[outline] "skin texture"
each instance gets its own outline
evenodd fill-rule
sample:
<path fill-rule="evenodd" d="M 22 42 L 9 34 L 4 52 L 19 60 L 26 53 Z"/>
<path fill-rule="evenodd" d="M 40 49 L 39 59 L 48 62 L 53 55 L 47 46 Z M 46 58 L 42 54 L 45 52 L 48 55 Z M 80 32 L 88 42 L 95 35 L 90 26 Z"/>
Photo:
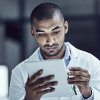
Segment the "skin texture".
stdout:
<path fill-rule="evenodd" d="M 32 34 L 35 38 L 38 44 L 41 49 L 41 52 L 45 59 L 58 59 L 56 58 L 60 59 L 62 57 L 63 57 L 65 49 L 64 42 L 65 34 L 67 33 L 68 29 L 68 24 L 66 20 L 65 22 L 59 17 L 60 16 L 56 14 L 52 19 L 44 20 L 40 21 L 34 20 L 34 24 L 35 24 L 32 28 Z"/>
<path fill-rule="evenodd" d="M 34 25 L 31 28 L 31 32 L 32 34 L 35 38 L 40 48 L 42 56 L 45 58 L 43 59 L 59 59 L 63 58 L 63 57 L 65 53 L 65 46 L 64 42 L 65 34 L 67 33 L 68 29 L 68 25 L 67 21 L 63 21 L 59 16 L 59 15 L 56 14 L 56 15 L 52 17 L 54 18 L 41 20 L 39 21 L 35 19 L 34 21 Z M 28 78 L 25 86 L 26 93 L 25 100 L 40 100 L 42 96 L 46 94 L 54 91 L 55 89 L 54 87 L 56 86 L 58 82 L 56 81 L 52 81 L 54 75 L 47 76 L 45 77 L 41 77 L 43 70 L 41 70 L 37 72 L 31 77 L 31 79 Z M 68 78 L 67 80 L 69 84 L 75 84 L 79 89 L 81 93 L 84 97 L 88 97 L 91 93 L 91 90 L 89 86 L 90 75 L 89 75 L 88 71 L 78 67 L 73 67 L 75 68 L 70 68 L 70 73 L 68 74 L 75 76 L 74 78 Z"/>

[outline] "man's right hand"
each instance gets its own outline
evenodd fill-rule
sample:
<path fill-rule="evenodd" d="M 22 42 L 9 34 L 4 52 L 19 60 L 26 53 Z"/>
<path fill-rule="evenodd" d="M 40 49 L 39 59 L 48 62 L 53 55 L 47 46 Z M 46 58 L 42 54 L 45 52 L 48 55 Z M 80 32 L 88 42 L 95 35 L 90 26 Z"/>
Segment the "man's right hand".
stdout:
<path fill-rule="evenodd" d="M 43 74 L 43 70 L 40 70 L 36 72 L 31 78 L 30 80 L 29 76 L 25 85 L 25 89 L 26 93 L 25 98 L 24 100 L 40 100 L 43 95 L 54 91 L 55 89 L 53 86 L 57 85 L 59 83 L 56 81 L 51 81 L 54 77 L 54 75 L 50 75 L 45 77 L 39 77 Z"/>

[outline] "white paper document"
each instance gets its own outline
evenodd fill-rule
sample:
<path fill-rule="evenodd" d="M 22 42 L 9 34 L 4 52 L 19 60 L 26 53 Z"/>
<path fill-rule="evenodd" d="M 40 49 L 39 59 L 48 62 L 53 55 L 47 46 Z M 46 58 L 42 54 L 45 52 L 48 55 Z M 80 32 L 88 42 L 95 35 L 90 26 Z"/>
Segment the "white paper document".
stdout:
<path fill-rule="evenodd" d="M 63 59 L 60 59 L 56 60 L 50 60 L 34 61 L 26 62 L 25 64 L 27 68 L 28 73 L 30 77 L 35 74 L 38 70 L 43 69 L 43 71 L 42 78 L 43 76 L 54 75 L 54 79 L 51 81 L 58 81 L 58 85 L 54 86 L 55 87 L 55 91 L 51 93 L 46 94 L 43 96 L 44 98 L 47 97 L 69 97 L 74 95 L 74 92 L 72 88 L 72 85 L 69 85 L 67 82 L 67 76 L 68 78 L 67 73 L 68 71 L 66 67 L 65 63 Z"/>

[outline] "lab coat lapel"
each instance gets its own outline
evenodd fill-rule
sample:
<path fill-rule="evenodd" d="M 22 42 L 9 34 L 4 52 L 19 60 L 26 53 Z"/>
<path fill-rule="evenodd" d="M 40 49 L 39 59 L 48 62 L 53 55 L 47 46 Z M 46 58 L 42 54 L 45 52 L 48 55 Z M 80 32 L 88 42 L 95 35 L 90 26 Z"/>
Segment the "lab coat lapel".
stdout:
<path fill-rule="evenodd" d="M 72 67 L 79 67 L 79 58 L 77 54 L 77 49 L 69 43 L 66 44 L 68 45 L 71 52 L 71 56 L 70 54 L 71 59 L 68 65 L 67 64 L 67 68 L 66 71 L 69 72 L 69 68 Z M 81 95 L 78 88 L 76 86 L 76 89 L 77 95 L 76 95 L 71 98 L 78 98 L 76 99 L 79 100 L 81 99 L 77 99 L 80 98 L 80 94 Z M 74 99 L 72 99 L 72 100 L 73 100 Z"/>
<path fill-rule="evenodd" d="M 77 49 L 68 42 L 67 43 L 68 48 L 69 47 L 71 54 L 70 55 L 71 59 L 67 67 L 67 68 L 74 67 L 78 67 L 79 65 L 79 61 L 78 63 L 79 59 L 78 61 Z"/>

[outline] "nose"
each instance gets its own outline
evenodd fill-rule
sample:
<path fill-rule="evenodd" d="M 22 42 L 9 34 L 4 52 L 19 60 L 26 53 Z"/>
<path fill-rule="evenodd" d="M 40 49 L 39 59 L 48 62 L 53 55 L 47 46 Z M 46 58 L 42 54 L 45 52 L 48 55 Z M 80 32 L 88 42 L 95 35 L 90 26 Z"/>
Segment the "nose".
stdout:
<path fill-rule="evenodd" d="M 54 44 L 55 40 L 53 36 L 51 36 L 51 35 L 47 37 L 47 39 L 46 43 L 50 45 Z"/>

